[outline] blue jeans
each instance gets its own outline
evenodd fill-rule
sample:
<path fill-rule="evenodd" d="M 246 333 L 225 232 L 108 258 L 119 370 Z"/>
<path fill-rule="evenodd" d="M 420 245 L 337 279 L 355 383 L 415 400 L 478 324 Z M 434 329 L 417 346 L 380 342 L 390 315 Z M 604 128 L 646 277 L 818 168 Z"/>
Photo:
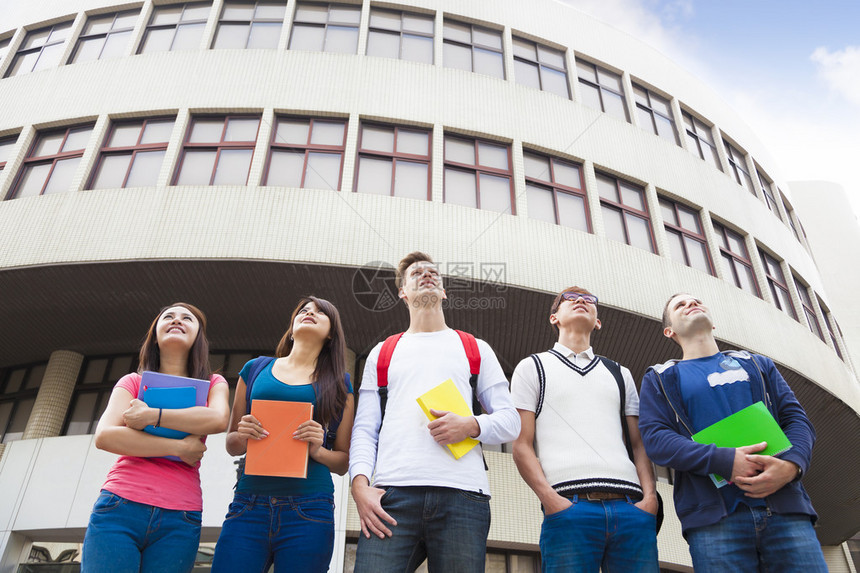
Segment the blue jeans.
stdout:
<path fill-rule="evenodd" d="M 478 493 L 443 487 L 386 487 L 381 500 L 383 509 L 397 521 L 397 526 L 389 526 L 394 535 L 381 539 L 374 535 L 369 538 L 359 535 L 354 573 L 395 573 L 412 572 L 427 558 L 430 573 L 485 572 L 486 544 L 490 522 L 489 496 Z"/>
<path fill-rule="evenodd" d="M 212 565 L 212 573 L 224 572 L 265 573 L 274 562 L 275 573 L 290 572 L 306 573 L 327 571 L 332 557 L 334 542 L 334 503 L 332 494 L 321 494 L 278 497 L 236 493 L 227 513 L 216 547 Z"/>
<path fill-rule="evenodd" d="M 641 572 L 655 573 L 659 571 L 656 540 L 656 516 L 634 506 L 630 499 L 602 501 L 589 501 L 581 496 L 573 496 L 571 507 L 545 517 L 541 528 L 540 545 L 543 572 L 557 572 L 596 573 L 602 568 L 603 573 L 628 573 Z"/>
<path fill-rule="evenodd" d="M 730 571 L 734 573 L 766 571 L 771 572 L 790 572 L 801 571 L 808 573 L 828 571 L 821 548 L 818 542 L 809 516 L 801 514 L 777 514 L 764 507 L 751 508 L 741 503 L 734 512 L 715 524 L 691 529 L 686 534 L 694 567 L 697 573 L 720 572 Z"/>
<path fill-rule="evenodd" d="M 201 524 L 201 512 L 164 509 L 131 501 L 103 489 L 94 506 L 86 532 L 82 552 L 81 573 L 166 573 L 190 572 L 193 568 L 199 543 Z"/>

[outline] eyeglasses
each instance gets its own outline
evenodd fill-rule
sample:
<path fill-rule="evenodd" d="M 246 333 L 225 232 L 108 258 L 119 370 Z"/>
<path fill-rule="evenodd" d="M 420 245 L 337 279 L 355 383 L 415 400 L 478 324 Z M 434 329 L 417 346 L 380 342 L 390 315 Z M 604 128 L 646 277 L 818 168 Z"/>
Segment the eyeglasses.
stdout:
<path fill-rule="evenodd" d="M 575 301 L 581 298 L 584 302 L 592 304 L 597 305 L 599 299 L 595 296 L 590 294 L 575 292 L 565 292 L 562 296 L 563 300 L 571 301 Z"/>

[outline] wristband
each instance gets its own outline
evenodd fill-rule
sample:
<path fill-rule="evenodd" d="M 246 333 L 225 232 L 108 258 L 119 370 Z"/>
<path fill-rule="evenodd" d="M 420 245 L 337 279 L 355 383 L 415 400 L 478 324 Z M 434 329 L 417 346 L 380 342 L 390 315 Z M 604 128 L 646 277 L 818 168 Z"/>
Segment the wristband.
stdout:
<path fill-rule="evenodd" d="M 160 425 L 162 414 L 162 408 L 159 408 L 158 419 L 154 427 L 160 427 Z"/>

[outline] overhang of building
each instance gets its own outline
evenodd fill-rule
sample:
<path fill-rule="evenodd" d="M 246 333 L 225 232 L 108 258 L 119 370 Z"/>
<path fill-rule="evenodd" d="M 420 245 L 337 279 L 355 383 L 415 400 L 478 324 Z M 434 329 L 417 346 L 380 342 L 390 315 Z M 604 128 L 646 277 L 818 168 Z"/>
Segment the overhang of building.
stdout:
<path fill-rule="evenodd" d="M 72 350 L 87 356 L 134 352 L 158 309 L 171 302 L 188 301 L 202 308 L 208 315 L 211 347 L 218 350 L 250 350 L 274 347 L 287 326 L 293 307 L 301 295 L 314 294 L 331 301 L 340 309 L 348 345 L 360 359 L 387 335 L 406 329 L 407 311 L 397 297 L 390 268 L 334 266 L 317 263 L 197 259 L 193 260 L 151 260 L 23 267 L 0 271 L 0 367 L 46 360 L 54 349 Z M 820 516 L 817 532 L 822 545 L 837 544 L 851 537 L 860 526 L 860 444 L 854 437 L 860 434 L 860 416 L 824 386 L 783 366 L 781 370 L 818 431 L 813 463 L 803 482 Z M 491 344 L 508 376 L 523 357 L 551 346 L 555 335 L 547 320 L 553 294 L 508 286 L 501 282 L 483 282 L 447 277 L 449 301 L 445 316 L 450 327 L 467 330 Z M 595 350 L 629 367 L 638 383 L 648 366 L 678 356 L 677 348 L 660 334 L 659 320 L 617 308 L 600 306 L 603 327 L 592 339 Z M 719 341 L 723 348 L 734 347 L 726 341 Z"/>

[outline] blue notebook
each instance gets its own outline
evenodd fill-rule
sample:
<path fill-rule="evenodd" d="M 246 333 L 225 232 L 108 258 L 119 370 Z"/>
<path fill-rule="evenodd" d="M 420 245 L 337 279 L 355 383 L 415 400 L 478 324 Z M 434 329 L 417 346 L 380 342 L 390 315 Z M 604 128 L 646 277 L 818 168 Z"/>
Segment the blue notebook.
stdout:
<path fill-rule="evenodd" d="M 148 371 L 144 371 L 141 376 L 141 380 L 137 398 L 149 404 L 143 397 L 144 392 L 150 388 L 179 387 L 194 387 L 196 391 L 195 403 L 190 405 L 207 406 L 210 382 L 206 380 L 171 375 Z"/>
<path fill-rule="evenodd" d="M 185 387 L 151 387 L 146 389 L 143 394 L 143 400 L 150 408 L 175 409 L 181 409 L 195 406 L 196 391 L 195 387 L 187 386 Z M 188 433 L 160 426 L 156 427 L 152 425 L 148 425 L 144 429 L 145 432 L 158 436 L 176 439 L 181 439 L 187 436 Z"/>

